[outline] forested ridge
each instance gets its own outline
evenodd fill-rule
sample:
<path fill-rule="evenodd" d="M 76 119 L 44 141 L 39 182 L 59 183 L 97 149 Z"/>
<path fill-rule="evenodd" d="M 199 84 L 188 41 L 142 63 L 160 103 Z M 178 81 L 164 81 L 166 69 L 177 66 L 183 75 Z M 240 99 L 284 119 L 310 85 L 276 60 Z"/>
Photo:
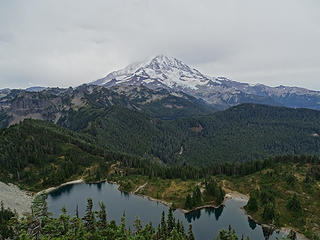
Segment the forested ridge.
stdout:
<path fill-rule="evenodd" d="M 113 150 L 141 156 L 149 156 L 157 158 L 164 163 L 177 164 L 207 165 L 213 162 L 230 162 L 254 160 L 276 155 L 290 154 L 294 155 L 305 154 L 320 155 L 320 112 L 306 109 L 291 109 L 280 107 L 275 107 L 260 105 L 244 104 L 226 110 L 205 116 L 191 117 L 165 121 L 160 119 L 154 118 L 144 112 L 126 109 L 118 106 L 114 106 L 105 110 L 89 108 L 82 108 L 77 111 L 72 111 L 59 121 L 60 125 L 70 128 L 75 131 L 85 133 L 95 137 L 98 143 Z"/>
<path fill-rule="evenodd" d="M 37 188 L 60 184 L 74 177 L 85 176 L 94 180 L 102 179 L 107 173 L 111 164 L 119 162 L 126 175 L 135 174 L 140 174 L 152 177 L 191 179 L 200 179 L 207 176 L 223 174 L 228 175 L 242 175 L 251 173 L 258 171 L 271 165 L 274 160 L 267 159 L 263 161 L 256 160 L 242 163 L 232 162 L 221 163 L 213 162 L 205 166 L 175 165 L 166 165 L 160 164 L 148 155 L 141 157 L 134 155 L 108 150 L 110 149 L 100 147 L 90 135 L 79 134 L 47 122 L 36 120 L 26 120 L 22 123 L 0 131 L 0 145 L 1 177 L 2 181 L 13 181 L 20 182 L 28 186 L 33 186 Z M 315 155 L 312 159 L 308 161 L 319 161 Z M 37 186 L 37 183 L 42 183 Z"/>

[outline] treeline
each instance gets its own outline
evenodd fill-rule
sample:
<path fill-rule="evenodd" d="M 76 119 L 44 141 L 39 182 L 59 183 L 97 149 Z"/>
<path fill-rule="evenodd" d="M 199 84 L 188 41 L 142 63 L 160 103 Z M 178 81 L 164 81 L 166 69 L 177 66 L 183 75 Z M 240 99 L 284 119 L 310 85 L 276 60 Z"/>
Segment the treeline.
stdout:
<path fill-rule="evenodd" d="M 303 164 L 308 163 L 312 165 L 309 175 L 316 178 L 320 176 L 320 167 L 316 165 L 320 164 L 320 159 L 318 156 L 294 155 L 284 155 L 282 156 L 277 156 L 268 158 L 264 160 L 258 160 L 246 162 L 224 163 L 214 163 L 204 167 L 197 167 L 188 165 L 170 166 L 162 165 L 152 161 L 141 158 L 132 157 L 122 158 L 121 161 L 121 167 L 123 167 L 128 175 L 133 174 L 137 174 L 149 176 L 150 178 L 155 177 L 167 178 L 168 179 L 179 178 L 184 180 L 189 179 L 193 179 L 193 180 L 205 178 L 218 175 L 235 176 L 244 176 L 269 168 L 274 168 L 279 163 L 290 163 Z"/>

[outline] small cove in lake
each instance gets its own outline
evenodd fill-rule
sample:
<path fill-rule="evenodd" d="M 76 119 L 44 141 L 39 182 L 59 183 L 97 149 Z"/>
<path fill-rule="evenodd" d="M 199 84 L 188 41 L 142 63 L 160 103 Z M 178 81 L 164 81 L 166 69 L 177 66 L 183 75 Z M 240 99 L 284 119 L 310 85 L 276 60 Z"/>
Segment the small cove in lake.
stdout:
<path fill-rule="evenodd" d="M 108 220 L 115 220 L 118 224 L 124 211 L 125 212 L 128 225 L 131 225 L 137 216 L 140 218 L 143 223 L 147 223 L 151 221 L 155 228 L 160 223 L 162 211 L 168 212 L 168 207 L 155 201 L 151 201 L 144 197 L 119 191 L 117 185 L 104 182 L 103 183 L 91 184 L 80 183 L 63 186 L 49 193 L 47 199 L 49 211 L 53 213 L 53 216 L 57 216 L 61 213 L 61 209 L 64 205 L 70 215 L 74 215 L 77 204 L 80 217 L 84 214 L 88 198 L 92 198 L 94 203 L 95 209 L 98 210 L 98 202 L 102 201 L 106 204 L 107 210 Z M 187 230 L 189 224 L 193 224 L 193 231 L 197 240 L 213 240 L 221 229 L 227 229 L 230 224 L 236 231 L 237 235 L 241 238 L 241 235 L 248 236 L 252 240 L 261 240 L 265 239 L 262 227 L 250 219 L 241 208 L 247 203 L 239 199 L 228 199 L 225 203 L 223 207 L 215 208 L 207 208 L 191 212 L 186 214 L 178 210 L 174 212 L 174 218 L 182 220 Z M 272 240 L 282 236 L 281 233 L 274 232 L 268 239 Z"/>

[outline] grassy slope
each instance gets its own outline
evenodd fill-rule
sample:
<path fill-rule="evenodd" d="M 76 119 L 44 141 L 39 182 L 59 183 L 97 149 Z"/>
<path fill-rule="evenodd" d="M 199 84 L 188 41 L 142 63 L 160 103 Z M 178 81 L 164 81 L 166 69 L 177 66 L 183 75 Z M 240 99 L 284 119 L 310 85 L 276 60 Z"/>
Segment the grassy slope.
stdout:
<path fill-rule="evenodd" d="M 144 187 L 135 193 L 151 197 L 155 199 L 161 200 L 166 202 L 171 203 L 174 208 L 179 208 L 184 209 L 185 201 L 187 194 L 191 194 L 195 186 L 201 182 L 191 180 L 185 181 L 178 179 L 166 179 L 154 178 L 150 179 L 144 176 L 131 176 L 123 178 L 115 178 L 115 180 L 120 183 L 120 189 L 135 192 L 139 186 L 141 186 L 147 183 Z M 209 204 L 209 201 L 202 204 Z"/>

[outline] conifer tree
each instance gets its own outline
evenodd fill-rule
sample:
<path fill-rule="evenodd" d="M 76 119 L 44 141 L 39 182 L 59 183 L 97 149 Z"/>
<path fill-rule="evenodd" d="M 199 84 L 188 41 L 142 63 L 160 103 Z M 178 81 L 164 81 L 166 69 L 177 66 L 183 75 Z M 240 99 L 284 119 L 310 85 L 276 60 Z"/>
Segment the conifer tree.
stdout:
<path fill-rule="evenodd" d="M 173 212 L 172 208 L 169 208 L 168 218 L 167 221 L 167 225 L 168 233 L 169 233 L 173 230 L 175 223 L 174 217 L 173 216 Z"/>
<path fill-rule="evenodd" d="M 94 233 L 95 229 L 95 219 L 93 209 L 93 202 L 91 198 L 88 198 L 87 203 L 86 211 L 85 212 L 85 217 L 84 215 L 83 219 L 85 222 L 85 226 L 88 232 Z"/>
<path fill-rule="evenodd" d="M 97 213 L 98 218 L 98 222 L 97 223 L 100 229 L 103 229 L 107 227 L 107 218 L 106 207 L 104 203 L 105 202 L 100 201 L 99 204 L 100 209 Z"/>
<path fill-rule="evenodd" d="M 201 204 L 201 192 L 199 186 L 196 186 L 195 191 L 194 189 L 193 197 L 195 205 L 197 205 Z"/>
<path fill-rule="evenodd" d="M 70 220 L 69 222 L 70 217 L 67 214 L 67 212 L 65 206 L 61 209 L 62 214 L 60 214 L 59 219 L 58 219 L 62 228 L 62 233 L 61 231 L 62 235 L 63 235 L 67 233 L 69 229 L 69 224 Z"/>
<path fill-rule="evenodd" d="M 192 225 L 190 223 L 188 233 L 188 240 L 195 240 L 192 229 Z"/>
<path fill-rule="evenodd" d="M 121 218 L 120 231 L 123 236 L 127 235 L 126 234 L 126 217 L 125 212 L 124 212 Z"/>
<path fill-rule="evenodd" d="M 45 225 L 47 218 L 48 220 L 49 214 L 46 200 L 47 196 L 45 193 L 41 193 L 40 195 L 36 196 L 32 203 L 31 210 L 32 211 L 31 218 L 31 223 L 28 231 L 30 232 L 35 239 L 39 239 L 40 236 L 42 232 L 42 227 Z"/>
<path fill-rule="evenodd" d="M 163 210 L 161 218 L 161 226 L 160 224 L 161 231 L 161 235 L 166 235 L 167 233 L 167 227 L 165 218 L 165 214 Z"/>
<path fill-rule="evenodd" d="M 250 197 L 248 203 L 247 202 L 247 207 L 249 211 L 256 212 L 258 209 L 258 202 L 255 194 L 254 193 L 250 193 Z"/>
<path fill-rule="evenodd" d="M 142 224 L 140 219 L 138 218 L 140 217 L 136 217 L 135 222 L 134 220 L 134 225 L 136 232 L 137 233 L 141 232 L 142 228 Z"/>
<path fill-rule="evenodd" d="M 192 198 L 190 194 L 188 194 L 186 198 L 185 204 L 185 208 L 187 209 L 191 209 L 193 206 Z"/>

